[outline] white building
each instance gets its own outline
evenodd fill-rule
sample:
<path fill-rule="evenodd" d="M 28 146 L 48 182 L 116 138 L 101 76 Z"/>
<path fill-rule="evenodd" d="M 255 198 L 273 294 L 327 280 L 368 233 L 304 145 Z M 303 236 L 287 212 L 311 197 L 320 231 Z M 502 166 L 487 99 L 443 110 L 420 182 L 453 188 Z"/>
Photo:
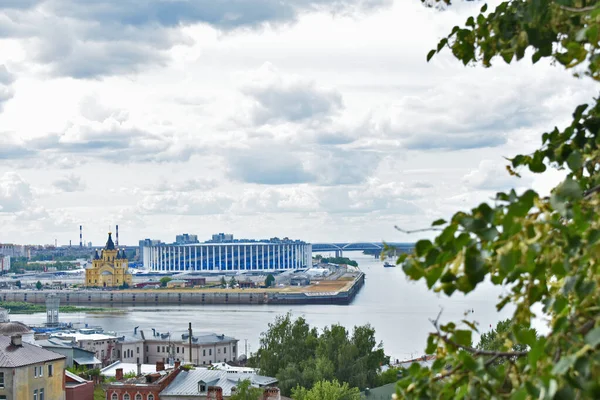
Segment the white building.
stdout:
<path fill-rule="evenodd" d="M 108 365 L 118 360 L 117 353 L 118 338 L 114 335 L 110 335 L 95 329 L 79 329 L 81 330 L 65 331 L 54 333 L 50 336 L 66 340 L 70 340 L 76 343 L 81 348 L 93 352 L 98 359 L 102 362 L 102 365 Z"/>
<path fill-rule="evenodd" d="M 268 271 L 285 270 L 305 268 L 312 264 L 312 245 L 298 241 L 282 241 L 280 242 L 245 242 L 223 243 L 205 243 L 178 245 L 160 245 L 143 247 L 144 268 L 155 271 L 213 271 L 217 272 L 228 271 Z"/>
<path fill-rule="evenodd" d="M 8 255 L 0 255 L 0 272 L 9 271 L 11 266 L 11 257 Z"/>

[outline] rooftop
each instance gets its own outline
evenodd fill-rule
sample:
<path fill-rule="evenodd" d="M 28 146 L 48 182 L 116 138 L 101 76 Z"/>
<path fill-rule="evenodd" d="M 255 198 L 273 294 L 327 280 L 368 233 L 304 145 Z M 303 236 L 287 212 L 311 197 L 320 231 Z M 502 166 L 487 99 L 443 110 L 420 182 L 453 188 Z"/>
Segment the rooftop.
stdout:
<path fill-rule="evenodd" d="M 63 338 L 61 339 L 73 338 L 76 342 L 83 341 L 90 341 L 111 340 L 116 339 L 116 336 L 102 333 L 85 333 L 78 331 L 59 331 L 61 332 L 52 333 L 50 337 Z"/>
<path fill-rule="evenodd" d="M 229 371 L 217 370 L 212 370 L 201 368 L 197 368 L 189 371 L 181 371 L 171 384 L 160 393 L 161 396 L 190 396 L 199 394 L 199 382 L 204 382 L 207 386 L 220 386 L 223 390 L 223 396 L 227 397 L 231 395 L 231 389 L 236 386 L 240 380 L 250 379 L 253 387 L 260 387 L 273 384 L 277 382 L 275 378 L 246 374 L 233 373 Z"/>
<path fill-rule="evenodd" d="M 17 321 L 11 322 L 0 322 L 0 335 L 9 336 L 16 334 L 32 333 L 32 330 L 26 325 L 22 323 Z"/>
<path fill-rule="evenodd" d="M 45 349 L 41 347 L 24 342 L 19 346 L 12 345 L 10 336 L 0 336 L 0 367 L 5 368 L 17 367 L 63 359 L 67 358 L 65 356 Z"/>
<path fill-rule="evenodd" d="M 188 342 L 189 338 L 189 335 L 187 331 L 159 332 L 160 331 L 150 329 L 150 330 L 139 330 L 134 335 L 128 336 L 132 338 L 141 338 L 141 332 L 143 331 L 145 340 L 172 342 Z M 227 336 L 223 334 L 218 335 L 215 333 L 205 333 L 203 334 L 192 335 L 192 344 L 213 344 L 235 342 L 239 341 L 236 338 Z"/>
<path fill-rule="evenodd" d="M 133 373 L 137 374 L 137 363 L 126 363 L 119 361 L 117 361 L 101 369 L 101 375 L 108 377 L 112 377 L 116 376 L 116 369 L 123 368 L 123 374 Z M 156 364 L 141 364 L 141 371 L 142 375 L 156 373 Z M 165 368 L 170 370 L 173 366 L 165 364 Z"/>

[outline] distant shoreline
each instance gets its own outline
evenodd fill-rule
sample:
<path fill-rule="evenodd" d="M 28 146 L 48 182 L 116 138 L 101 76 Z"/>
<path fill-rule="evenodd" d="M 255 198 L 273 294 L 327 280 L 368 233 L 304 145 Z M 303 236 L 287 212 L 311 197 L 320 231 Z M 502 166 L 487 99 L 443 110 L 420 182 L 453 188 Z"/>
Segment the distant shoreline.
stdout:
<path fill-rule="evenodd" d="M 11 314 L 30 314 L 46 312 L 46 308 L 45 305 L 26 302 L 10 301 L 6 302 L 0 302 L 0 306 L 9 310 Z M 115 308 L 97 307 L 84 307 L 68 305 L 64 306 L 59 306 L 59 311 L 62 313 L 75 313 L 79 312 L 96 313 L 102 313 L 115 312 Z"/>
<path fill-rule="evenodd" d="M 146 289 L 134 290 L 130 289 L 110 291 L 106 290 L 80 290 L 0 291 L 0 304 L 20 303 L 37 305 L 41 311 L 45 311 L 45 303 L 47 295 L 54 294 L 60 298 L 61 310 L 66 307 L 64 312 L 87 312 L 86 307 L 90 311 L 105 312 L 110 311 L 115 306 L 152 305 L 165 304 L 179 305 L 188 304 L 194 305 L 215 304 L 350 304 L 365 282 L 365 276 L 363 272 L 358 272 L 352 280 L 328 281 L 324 280 L 316 284 L 301 287 L 237 289 Z"/>

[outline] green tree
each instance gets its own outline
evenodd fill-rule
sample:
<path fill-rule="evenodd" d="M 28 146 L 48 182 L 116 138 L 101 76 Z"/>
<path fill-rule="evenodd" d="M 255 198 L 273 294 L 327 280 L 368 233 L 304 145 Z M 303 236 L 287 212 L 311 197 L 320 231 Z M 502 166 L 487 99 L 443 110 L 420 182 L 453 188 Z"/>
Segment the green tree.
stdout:
<path fill-rule="evenodd" d="M 381 365 L 389 362 L 389 358 L 385 356 L 381 343 L 377 344 L 374 329 L 368 325 L 355 327 L 351 336 L 344 326 L 336 325 L 326 327 L 320 336 L 315 328 L 311 328 L 302 317 L 292 321 L 290 312 L 284 316 L 278 316 L 274 324 L 269 324 L 269 329 L 261 335 L 261 344 L 257 353 L 250 358 L 250 364 L 259 368 L 264 375 L 277 377 L 279 386 L 284 395 L 291 393 L 292 389 L 298 386 L 310 389 L 319 381 L 335 379 L 358 388 L 372 387 L 376 385 Z"/>
<path fill-rule="evenodd" d="M 476 349 L 486 351 L 502 351 L 508 339 L 512 344 L 511 351 L 516 352 L 523 352 L 528 350 L 528 346 L 518 342 L 517 338 L 527 334 L 531 331 L 537 338 L 537 332 L 533 329 L 522 325 L 516 325 L 513 320 L 509 319 L 497 322 L 496 327 L 488 332 L 482 333 L 479 342 L 475 347 Z M 499 358 L 492 364 L 497 365 L 505 362 L 506 358 Z"/>
<path fill-rule="evenodd" d="M 471 338 L 478 328 L 472 320 L 439 324 L 439 318 L 434 321 L 435 332 L 427 339 L 426 353 L 438 355 L 430 369 L 414 364 L 409 369 L 409 375 L 398 383 L 397 394 L 402 398 L 540 398 L 555 399 L 600 398 L 600 268 L 597 261 L 600 248 L 600 104 L 597 98 L 574 109 L 571 123 L 565 128 L 556 128 L 541 135 L 541 147 L 530 154 L 515 155 L 509 158 L 508 172 L 517 177 L 524 167 L 537 174 L 546 173 L 549 168 L 564 171 L 566 177 L 545 197 L 533 190 L 500 192 L 491 203 L 483 203 L 473 209 L 455 213 L 448 221 L 436 220 L 432 225 L 441 231 L 434 240 L 418 240 L 413 254 L 400 256 L 398 262 L 411 280 L 424 280 L 430 289 L 450 296 L 456 291 L 469 293 L 487 278 L 492 284 L 508 288 L 497 305 L 498 311 L 509 305 L 514 308 L 511 331 L 515 339 L 492 343 L 496 350 L 481 350 L 470 346 Z M 484 4 L 479 14 L 468 18 L 463 27 L 457 26 L 427 55 L 428 59 L 447 48 L 462 64 L 490 66 L 499 59 L 509 63 L 520 60 L 530 53 L 534 64 L 544 57 L 568 70 L 577 66 L 576 77 L 600 82 L 600 0 L 514 0 L 503 2 L 490 12 Z M 530 327 L 535 306 L 540 306 L 549 321 L 549 334 L 541 336 L 519 326 Z M 528 350 L 514 351 L 515 344 L 526 346 Z M 493 364 L 501 359 L 511 360 L 497 366 Z"/>
<path fill-rule="evenodd" d="M 222 288 L 226 288 L 227 284 L 225 277 L 222 277 L 220 281 L 220 285 Z"/>
<path fill-rule="evenodd" d="M 166 287 L 168 282 L 169 282 L 173 279 L 171 277 L 165 276 L 160 279 L 160 286 L 162 287 Z"/>
<path fill-rule="evenodd" d="M 15 282 L 15 286 L 19 288 L 21 288 L 21 282 L 22 281 L 18 280 Z"/>
<path fill-rule="evenodd" d="M 396 382 L 400 379 L 399 378 L 400 368 L 399 368 L 391 367 L 393 368 L 389 368 L 384 372 L 382 372 L 378 375 L 376 385 L 373 387 L 377 387 Z"/>
<path fill-rule="evenodd" d="M 275 281 L 275 279 L 273 275 L 272 274 L 268 274 L 265 280 L 265 285 L 266 287 L 270 287 L 274 285 Z"/>
<path fill-rule="evenodd" d="M 251 381 L 248 379 L 246 379 L 237 384 L 237 388 L 235 394 L 230 396 L 230 400 L 258 400 L 262 399 L 263 395 L 263 389 L 251 386 Z"/>
<path fill-rule="evenodd" d="M 41 290 L 43 286 L 41 282 L 39 281 L 37 281 L 36 286 L 37 290 Z"/>
<path fill-rule="evenodd" d="M 360 400 L 360 391 L 356 388 L 352 388 L 346 383 L 341 384 L 336 380 L 332 381 L 318 381 L 310 390 L 299 386 L 292 390 L 292 399 L 297 400 Z"/>
<path fill-rule="evenodd" d="M 123 282 L 123 284 L 121 286 L 122 289 L 129 289 L 130 287 L 130 286 L 127 282 Z M 166 286 L 166 283 L 165 284 Z"/>
<path fill-rule="evenodd" d="M 237 281 L 236 281 L 235 277 L 231 277 L 230 282 L 229 280 L 229 285 L 232 289 L 233 288 L 237 285 Z"/>
<path fill-rule="evenodd" d="M 255 355 L 249 360 L 252 365 L 259 368 L 262 374 L 268 376 L 276 376 L 278 372 L 290 364 L 299 363 L 314 357 L 317 345 L 318 335 L 316 328 L 310 328 L 305 319 L 300 317 L 293 321 L 289 312 L 284 316 L 277 316 L 274 323 L 269 323 L 267 331 L 262 333 L 260 339 L 260 347 Z"/>

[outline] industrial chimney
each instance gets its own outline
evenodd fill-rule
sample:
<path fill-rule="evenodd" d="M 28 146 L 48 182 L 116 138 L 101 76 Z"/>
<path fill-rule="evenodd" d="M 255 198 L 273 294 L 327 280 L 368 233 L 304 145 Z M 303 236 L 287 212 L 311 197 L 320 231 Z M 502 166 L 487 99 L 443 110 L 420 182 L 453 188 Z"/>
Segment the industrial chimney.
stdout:
<path fill-rule="evenodd" d="M 115 244 L 117 248 L 119 245 L 119 228 L 117 224 L 116 226 L 116 242 Z"/>
<path fill-rule="evenodd" d="M 82 235 L 82 225 L 80 225 L 80 248 L 84 247 L 83 246 Z"/>

